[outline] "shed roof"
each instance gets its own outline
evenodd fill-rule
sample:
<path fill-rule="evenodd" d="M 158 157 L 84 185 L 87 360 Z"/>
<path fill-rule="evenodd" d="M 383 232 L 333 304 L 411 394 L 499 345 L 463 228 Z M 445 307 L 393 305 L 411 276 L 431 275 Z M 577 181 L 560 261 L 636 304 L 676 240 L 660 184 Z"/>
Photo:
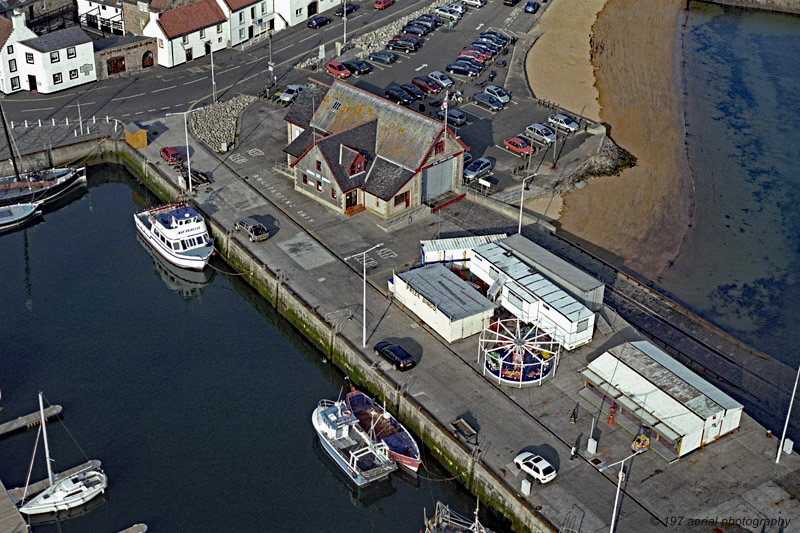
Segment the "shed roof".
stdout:
<path fill-rule="evenodd" d="M 486 243 L 498 241 L 507 237 L 507 233 L 500 234 L 462 237 L 443 239 L 428 240 L 420 241 L 420 247 L 423 254 L 427 253 L 431 253 L 439 251 L 453 251 L 471 249 Z"/>
<path fill-rule="evenodd" d="M 144 127 L 140 124 L 136 122 L 129 122 L 125 127 L 127 132 L 132 133 L 136 133 L 143 130 L 147 132 L 147 128 Z"/>
<path fill-rule="evenodd" d="M 38 37 L 21 41 L 22 44 L 40 52 L 47 52 L 56 51 L 70 47 L 90 43 L 91 39 L 80 27 L 72 27 L 45 34 Z"/>
<path fill-rule="evenodd" d="M 593 315 L 591 311 L 569 294 L 540 274 L 533 268 L 519 259 L 508 250 L 501 245 L 503 241 L 487 243 L 474 249 L 474 253 L 478 254 L 485 258 L 517 285 L 537 298 L 543 301 L 556 310 L 573 323 Z"/>
<path fill-rule="evenodd" d="M 169 40 L 195 31 L 217 25 L 226 21 L 226 17 L 221 9 L 215 0 L 202 0 L 202 1 L 167 11 L 163 13 L 159 16 L 158 23 Z"/>
<path fill-rule="evenodd" d="M 156 39 L 152 37 L 128 35 L 123 36 L 117 35 L 113 35 L 108 37 L 103 38 L 93 41 L 93 48 L 95 52 L 110 49 L 128 46 L 135 43 L 153 40 L 155 43 Z"/>
<path fill-rule="evenodd" d="M 502 246 L 515 252 L 524 260 L 532 263 L 543 270 L 556 275 L 581 290 L 587 292 L 604 285 L 602 282 L 530 240 L 520 234 L 515 234 L 500 242 Z"/>
<path fill-rule="evenodd" d="M 496 304 L 490 301 L 444 266 L 440 264 L 434 264 L 404 272 L 396 275 L 440 311 L 452 321 L 460 320 L 496 308 Z"/>

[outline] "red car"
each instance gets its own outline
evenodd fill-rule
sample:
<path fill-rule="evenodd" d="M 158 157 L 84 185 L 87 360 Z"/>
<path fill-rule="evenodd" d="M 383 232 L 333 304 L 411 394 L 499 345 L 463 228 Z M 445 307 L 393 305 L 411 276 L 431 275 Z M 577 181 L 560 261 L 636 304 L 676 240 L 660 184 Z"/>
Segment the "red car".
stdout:
<path fill-rule="evenodd" d="M 163 159 L 170 163 L 182 161 L 182 157 L 180 153 L 176 148 L 172 147 L 165 147 L 160 150 L 160 154 Z"/>
<path fill-rule="evenodd" d="M 390 7 L 394 2 L 394 0 L 375 0 L 373 4 L 373 8 L 380 10 Z"/>
<path fill-rule="evenodd" d="M 504 140 L 504 144 L 505 148 L 512 152 L 522 156 L 528 156 L 532 153 L 533 149 L 531 145 L 526 141 L 519 137 L 512 137 Z"/>
<path fill-rule="evenodd" d="M 328 72 L 339 79 L 343 79 L 349 77 L 351 74 L 349 70 L 340 62 L 336 61 L 331 61 L 327 64 L 326 68 Z"/>
<path fill-rule="evenodd" d="M 442 88 L 441 86 L 429 78 L 425 76 L 417 76 L 412 79 L 411 83 L 415 85 L 427 93 L 431 93 L 435 94 L 440 92 Z"/>
<path fill-rule="evenodd" d="M 492 55 L 487 51 L 472 47 L 466 47 L 461 50 L 461 55 L 468 54 L 474 57 L 480 57 L 485 61 L 491 59 Z"/>

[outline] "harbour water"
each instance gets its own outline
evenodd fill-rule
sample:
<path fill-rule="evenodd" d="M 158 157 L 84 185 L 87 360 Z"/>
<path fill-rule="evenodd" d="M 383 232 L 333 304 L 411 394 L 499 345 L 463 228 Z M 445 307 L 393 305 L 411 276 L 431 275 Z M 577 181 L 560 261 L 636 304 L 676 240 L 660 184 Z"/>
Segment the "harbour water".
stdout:
<path fill-rule="evenodd" d="M 795 326 L 800 318 L 797 303 L 800 299 L 800 173 L 796 170 L 800 155 L 800 17 L 756 11 L 723 8 L 694 2 L 683 35 L 684 66 L 688 156 L 695 180 L 696 206 L 694 219 L 681 253 L 657 283 L 692 310 L 742 340 L 792 367 L 800 365 L 800 330 Z"/>
<path fill-rule="evenodd" d="M 47 424 L 55 471 L 64 471 L 88 459 L 100 459 L 110 480 L 106 497 L 92 511 L 57 524 L 34 526 L 34 531 L 112 532 L 142 521 L 154 531 L 299 531 L 410 532 L 422 529 L 424 508 L 430 515 L 438 498 L 469 514 L 476 502 L 438 465 L 428 457 L 417 487 L 393 475 L 388 482 L 355 493 L 318 444 L 309 418 L 320 398 L 334 399 L 347 384 L 343 376 L 251 290 L 219 260 L 205 274 L 178 272 L 157 261 L 137 240 L 131 214 L 143 206 L 148 194 L 120 166 L 89 167 L 89 191 L 30 228 L 0 237 L 0 290 L 3 295 L 0 353 L 1 422 L 35 411 L 40 389 L 50 403 L 63 405 L 64 423 Z M 32 430 L 5 438 L 0 447 L 0 477 L 8 488 L 24 485 L 36 434 Z M 45 479 L 46 472 L 41 444 L 31 479 Z"/>

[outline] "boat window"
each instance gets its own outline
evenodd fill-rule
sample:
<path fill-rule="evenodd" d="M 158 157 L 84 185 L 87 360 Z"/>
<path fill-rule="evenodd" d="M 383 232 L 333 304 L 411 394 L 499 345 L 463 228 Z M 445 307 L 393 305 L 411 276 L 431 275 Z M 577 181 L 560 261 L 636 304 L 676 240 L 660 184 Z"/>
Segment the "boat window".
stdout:
<path fill-rule="evenodd" d="M 191 245 L 188 241 L 184 240 L 182 241 L 183 249 L 188 249 L 192 246 Z"/>
<path fill-rule="evenodd" d="M 172 245 L 173 249 L 176 250 L 180 250 L 180 243 L 178 242 L 173 242 Z"/>

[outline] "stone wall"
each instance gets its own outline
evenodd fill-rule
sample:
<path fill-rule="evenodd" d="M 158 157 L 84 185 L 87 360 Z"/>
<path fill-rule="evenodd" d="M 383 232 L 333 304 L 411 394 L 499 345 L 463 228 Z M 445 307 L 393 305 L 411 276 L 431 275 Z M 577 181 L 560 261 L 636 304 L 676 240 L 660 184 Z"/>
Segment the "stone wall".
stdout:
<path fill-rule="evenodd" d="M 749 8 L 794 14 L 800 14 L 800 3 L 796 0 L 694 0 L 706 3 L 710 3 L 728 6 Z M 686 1 L 690 4 L 690 0 Z"/>
<path fill-rule="evenodd" d="M 157 41 L 155 37 L 142 41 L 112 48 L 102 50 L 95 52 L 95 63 L 98 81 L 112 77 L 122 77 L 138 73 L 144 69 L 154 66 L 157 55 Z M 108 59 L 124 57 L 125 65 L 125 71 L 113 74 L 108 74 Z M 144 55 L 148 52 L 151 54 L 152 64 L 148 67 L 143 66 Z"/>

